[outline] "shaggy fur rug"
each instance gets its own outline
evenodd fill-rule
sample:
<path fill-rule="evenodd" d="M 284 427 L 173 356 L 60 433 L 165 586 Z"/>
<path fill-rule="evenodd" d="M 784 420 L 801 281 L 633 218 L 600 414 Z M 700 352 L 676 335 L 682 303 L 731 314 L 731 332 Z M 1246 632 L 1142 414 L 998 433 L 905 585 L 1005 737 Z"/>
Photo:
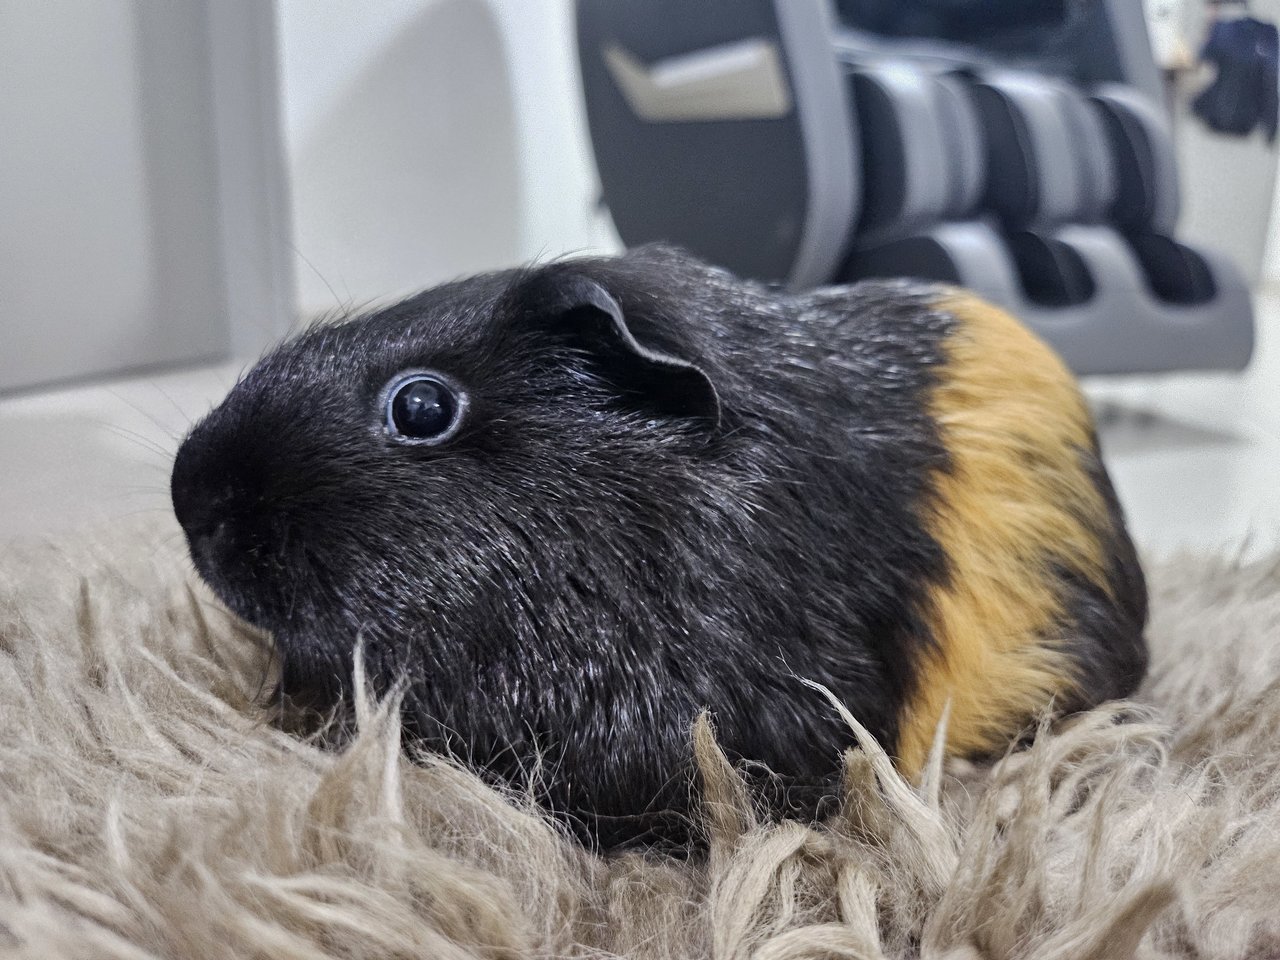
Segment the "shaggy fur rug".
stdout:
<path fill-rule="evenodd" d="M 987 769 L 959 763 L 932 769 L 918 789 L 901 781 L 874 742 L 847 753 L 842 812 L 821 828 L 763 823 L 705 723 L 690 736 L 707 789 L 708 858 L 685 862 L 635 854 L 601 860 L 567 841 L 519 796 L 502 796 L 440 758 L 410 765 L 400 755 L 395 710 L 366 700 L 359 705 L 360 733 L 340 754 L 277 730 L 260 706 L 270 685 L 270 657 L 260 638 L 238 627 L 194 583 L 174 532 L 167 528 L 119 529 L 75 546 L 5 548 L 0 572 L 0 958 L 468 958 L 475 957 L 958 958 L 1265 957 L 1280 953 L 1280 558 L 1252 564 L 1187 558 L 1153 567 L 1153 668 L 1139 703 L 1099 709 L 1041 734 L 1032 746 Z"/>

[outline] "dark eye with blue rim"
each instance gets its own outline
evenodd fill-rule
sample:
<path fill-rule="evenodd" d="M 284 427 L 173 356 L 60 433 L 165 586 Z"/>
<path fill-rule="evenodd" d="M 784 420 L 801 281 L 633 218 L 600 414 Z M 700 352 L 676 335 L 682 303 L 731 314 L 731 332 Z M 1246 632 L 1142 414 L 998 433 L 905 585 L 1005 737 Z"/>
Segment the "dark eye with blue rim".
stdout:
<path fill-rule="evenodd" d="M 438 443 L 452 435 L 461 417 L 464 405 L 463 398 L 455 389 L 438 377 L 427 374 L 407 374 L 392 380 L 386 395 L 386 428 L 389 434 L 398 439 L 428 443 Z"/>

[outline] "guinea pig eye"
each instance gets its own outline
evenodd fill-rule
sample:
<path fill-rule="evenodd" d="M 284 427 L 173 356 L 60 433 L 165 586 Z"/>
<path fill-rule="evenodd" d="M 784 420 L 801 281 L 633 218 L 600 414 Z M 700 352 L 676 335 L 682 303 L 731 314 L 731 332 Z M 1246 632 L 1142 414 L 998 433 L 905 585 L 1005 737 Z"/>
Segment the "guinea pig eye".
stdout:
<path fill-rule="evenodd" d="M 399 376 L 390 383 L 386 391 L 386 428 L 389 434 L 398 439 L 428 443 L 442 442 L 454 433 L 464 408 L 464 399 L 461 394 L 440 378 L 427 374 L 414 373 Z"/>

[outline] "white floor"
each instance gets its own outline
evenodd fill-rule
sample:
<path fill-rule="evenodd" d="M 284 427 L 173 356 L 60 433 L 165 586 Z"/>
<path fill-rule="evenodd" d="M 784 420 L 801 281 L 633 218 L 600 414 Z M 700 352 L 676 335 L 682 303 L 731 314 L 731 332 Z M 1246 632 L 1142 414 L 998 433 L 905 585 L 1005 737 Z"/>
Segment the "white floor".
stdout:
<path fill-rule="evenodd" d="M 1243 375 L 1176 375 L 1091 382 L 1086 386 L 1100 413 L 1104 449 L 1137 542 L 1151 555 L 1163 555 L 1183 547 L 1258 552 L 1280 543 L 1280 334 L 1280 296 L 1263 298 L 1260 311 L 1260 344 L 1253 366 Z M 62 533 L 86 523 L 168 510 L 168 465 L 183 431 L 224 394 L 239 372 L 239 365 L 224 365 L 0 399 L 0 542 L 13 537 Z"/>
<path fill-rule="evenodd" d="M 1280 291 L 1258 297 L 1258 342 L 1251 366 L 1242 374 L 1174 375 L 1096 380 L 1086 386 L 1099 414 L 1103 448 L 1137 543 L 1151 555 L 1164 555 L 1179 549 L 1221 548 L 1253 556 L 1280 545 Z"/>
<path fill-rule="evenodd" d="M 234 382 L 241 365 L 226 365 L 134 377 L 81 387 L 64 388 L 0 399 L 0 539 L 60 533 L 88 524 L 170 509 L 168 488 L 170 463 L 184 431 L 223 396 Z"/>

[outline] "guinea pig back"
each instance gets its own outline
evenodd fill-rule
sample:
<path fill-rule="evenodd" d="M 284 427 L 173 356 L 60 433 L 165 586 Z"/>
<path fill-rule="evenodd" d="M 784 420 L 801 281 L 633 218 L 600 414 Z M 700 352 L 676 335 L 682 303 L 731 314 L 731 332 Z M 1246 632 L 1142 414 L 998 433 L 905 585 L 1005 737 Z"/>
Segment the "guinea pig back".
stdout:
<path fill-rule="evenodd" d="M 271 632 L 280 657 L 281 691 L 291 702 L 330 711 L 350 702 L 355 649 L 380 692 L 404 684 L 404 726 L 412 742 L 453 754 L 498 781 L 535 783 L 543 801 L 591 843 L 685 842 L 698 787 L 690 769 L 690 724 L 706 708 L 728 755 L 772 771 L 760 780 L 779 815 L 819 815 L 852 737 L 826 701 L 799 679 L 823 683 L 885 744 L 909 777 L 920 770 L 948 703 L 947 751 L 970 757 L 1001 753 L 1045 710 L 1074 711 L 1133 692 L 1145 669 L 1146 587 L 1077 385 L 1054 352 L 1008 314 L 957 289 L 897 280 L 790 295 L 741 281 L 666 247 L 645 247 L 617 258 L 570 260 L 456 281 L 367 316 L 306 331 L 266 356 L 185 439 L 174 465 L 171 494 L 198 571 L 232 611 Z"/>

